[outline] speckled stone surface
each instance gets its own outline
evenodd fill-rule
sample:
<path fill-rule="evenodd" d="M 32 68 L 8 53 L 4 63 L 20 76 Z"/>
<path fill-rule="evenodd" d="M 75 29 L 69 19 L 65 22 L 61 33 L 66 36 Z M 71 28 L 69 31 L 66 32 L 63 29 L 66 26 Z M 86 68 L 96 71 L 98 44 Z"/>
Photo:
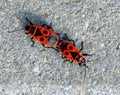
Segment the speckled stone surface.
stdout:
<path fill-rule="evenodd" d="M 119 95 L 120 93 L 120 43 L 120 0 L 0 0 L 0 95 Z M 31 42 L 30 38 L 26 35 L 24 30 L 19 30 L 12 33 L 7 33 L 10 31 L 23 28 L 24 24 L 20 20 L 16 18 L 14 14 L 18 15 L 26 23 L 25 17 L 29 18 L 34 24 L 40 25 L 44 22 L 48 24 L 53 23 L 53 29 L 58 33 L 62 34 L 66 33 L 70 39 L 74 39 L 77 47 L 80 48 L 80 42 L 84 41 L 84 52 L 89 53 L 95 55 L 86 58 L 86 60 L 92 61 L 87 63 L 89 67 L 86 71 L 86 78 L 85 75 L 85 67 L 79 67 L 78 64 L 68 62 L 64 62 L 59 53 L 58 53 L 52 49 L 48 49 L 43 47 L 38 43 L 36 41 L 35 47 L 31 47 Z"/>

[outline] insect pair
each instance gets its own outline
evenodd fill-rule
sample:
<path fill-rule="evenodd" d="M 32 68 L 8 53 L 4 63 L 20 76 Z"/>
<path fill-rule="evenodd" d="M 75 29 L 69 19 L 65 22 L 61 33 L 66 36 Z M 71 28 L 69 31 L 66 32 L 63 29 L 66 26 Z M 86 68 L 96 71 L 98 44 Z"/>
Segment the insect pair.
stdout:
<path fill-rule="evenodd" d="M 55 33 L 52 27 L 52 24 L 49 25 L 45 24 L 41 25 L 41 26 L 33 24 L 27 17 L 26 19 L 29 23 L 29 25 L 26 25 L 25 22 L 22 21 L 19 17 L 15 15 L 17 18 L 25 24 L 25 30 L 28 31 L 24 34 L 28 34 L 31 38 L 32 44 L 33 47 L 34 45 L 34 40 L 38 41 L 41 44 L 45 47 L 48 48 L 52 48 L 54 49 L 62 55 L 62 58 L 66 58 L 68 61 L 77 63 L 80 65 L 78 66 L 84 65 L 85 67 L 89 67 L 86 64 L 85 56 L 92 56 L 89 54 L 82 54 L 81 52 L 83 49 L 83 42 L 81 42 L 81 49 L 79 50 L 76 46 L 74 40 L 68 38 L 67 34 L 64 34 L 64 38 L 62 40 L 59 36 L 59 34 Z M 54 38 L 54 41 L 51 42 L 51 39 Z"/>

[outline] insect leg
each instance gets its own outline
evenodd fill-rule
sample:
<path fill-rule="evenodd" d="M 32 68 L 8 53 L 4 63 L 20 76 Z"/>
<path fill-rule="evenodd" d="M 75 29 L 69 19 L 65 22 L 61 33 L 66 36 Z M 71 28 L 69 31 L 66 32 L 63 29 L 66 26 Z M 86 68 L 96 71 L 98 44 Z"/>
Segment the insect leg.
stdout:
<path fill-rule="evenodd" d="M 53 47 L 48 47 L 51 48 L 58 52 L 58 50 L 57 49 Z"/>
<path fill-rule="evenodd" d="M 33 24 L 27 17 L 26 19 L 32 26 Z"/>
<path fill-rule="evenodd" d="M 52 23 L 50 23 L 49 28 L 53 30 L 52 25 Z"/>
<path fill-rule="evenodd" d="M 74 40 L 73 39 L 69 39 L 66 33 L 63 35 L 65 36 L 67 40 L 72 42 L 74 46 L 76 46 Z"/>
<path fill-rule="evenodd" d="M 83 67 L 84 65 L 87 69 L 88 67 L 88 65 L 87 64 L 83 64 Z"/>
<path fill-rule="evenodd" d="M 83 40 L 81 43 L 81 49 L 78 51 L 82 51 L 84 47 L 83 44 Z"/>
<path fill-rule="evenodd" d="M 43 24 L 42 27 L 45 27 L 53 30 L 52 25 L 52 23 L 49 24 L 51 25 Z"/>
<path fill-rule="evenodd" d="M 47 47 L 43 44 L 42 43 L 43 47 L 47 48 L 51 48 L 58 52 L 58 50 L 56 48 L 52 47 Z"/>
<path fill-rule="evenodd" d="M 90 54 L 85 53 L 82 55 L 87 56 L 93 56 Z"/>
<path fill-rule="evenodd" d="M 34 41 L 32 37 L 31 39 L 32 43 L 31 47 L 32 45 L 34 47 L 35 42 Z"/>
<path fill-rule="evenodd" d="M 48 28 L 48 25 L 47 24 L 43 24 L 42 27 L 44 27 Z"/>
<path fill-rule="evenodd" d="M 81 63 L 79 63 L 79 66 L 85 66 L 87 69 L 88 67 L 86 63 L 86 60 L 85 60 Z"/>

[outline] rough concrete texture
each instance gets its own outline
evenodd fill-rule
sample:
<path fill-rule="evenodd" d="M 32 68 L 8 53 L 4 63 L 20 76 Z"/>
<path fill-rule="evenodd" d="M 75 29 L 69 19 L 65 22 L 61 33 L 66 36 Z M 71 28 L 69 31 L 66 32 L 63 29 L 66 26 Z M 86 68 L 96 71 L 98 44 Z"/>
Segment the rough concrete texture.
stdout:
<path fill-rule="evenodd" d="M 119 95 L 120 93 L 120 46 L 118 45 L 120 42 L 120 0 L 0 0 L 0 95 Z M 31 42 L 30 37 L 26 35 L 24 30 L 17 30 L 23 27 L 24 25 L 20 20 L 16 18 L 14 14 L 18 15 L 26 23 L 25 17 L 27 17 L 35 24 L 41 25 L 44 22 L 48 24 L 53 22 L 53 27 L 56 32 L 61 34 L 66 33 L 70 39 L 74 39 L 77 47 L 80 48 L 80 42 L 84 41 L 84 52 L 89 53 L 94 55 L 90 57 L 86 57 L 86 60 L 92 61 L 87 63 L 89 67 L 86 71 L 86 78 L 85 75 L 85 67 L 79 67 L 78 64 L 68 62 L 64 62 L 59 53 L 58 53 L 52 49 L 48 49 L 43 47 L 38 43 L 36 41 L 35 47 L 31 47 Z M 12 33 L 8 33 L 8 31 L 16 30 L 16 31 Z"/>

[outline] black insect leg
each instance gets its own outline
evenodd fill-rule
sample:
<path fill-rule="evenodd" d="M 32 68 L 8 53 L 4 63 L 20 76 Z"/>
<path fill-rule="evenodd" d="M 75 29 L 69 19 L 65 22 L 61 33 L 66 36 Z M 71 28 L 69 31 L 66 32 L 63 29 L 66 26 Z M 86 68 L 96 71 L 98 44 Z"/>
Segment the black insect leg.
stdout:
<path fill-rule="evenodd" d="M 58 50 L 56 48 L 52 47 L 47 47 L 43 44 L 41 45 L 46 48 L 51 48 L 58 52 Z"/>
<path fill-rule="evenodd" d="M 52 24 L 51 22 L 48 28 L 52 29 L 53 31 Z"/>
<path fill-rule="evenodd" d="M 84 47 L 83 46 L 83 40 L 81 43 L 81 49 L 78 51 L 82 51 Z"/>
<path fill-rule="evenodd" d="M 63 35 L 65 36 L 67 40 L 72 42 L 74 46 L 76 46 L 74 40 L 73 39 L 69 39 L 66 33 Z"/>
<path fill-rule="evenodd" d="M 56 48 L 52 47 L 49 48 L 51 48 L 58 52 L 58 50 Z"/>
<path fill-rule="evenodd" d="M 48 28 L 49 26 L 47 24 L 43 24 L 42 27 L 44 27 Z"/>
<path fill-rule="evenodd" d="M 87 64 L 83 64 L 83 67 L 84 65 L 87 69 L 88 67 L 88 65 Z"/>
<path fill-rule="evenodd" d="M 64 36 L 65 36 L 67 40 L 70 40 L 65 32 Z"/>
<path fill-rule="evenodd" d="M 83 65 L 79 64 L 79 66 L 86 66 L 84 67 L 88 68 L 88 65 L 84 63 Z"/>
<path fill-rule="evenodd" d="M 32 37 L 31 39 L 32 43 L 31 45 L 33 48 L 35 43 Z M 24 33 L 28 35 L 29 33 L 28 32 Z"/>
<path fill-rule="evenodd" d="M 93 56 L 90 54 L 85 53 L 82 55 L 87 56 Z"/>
<path fill-rule="evenodd" d="M 86 63 L 86 60 L 83 60 L 82 63 L 79 63 L 79 66 L 85 66 L 87 69 L 88 67 Z"/>
<path fill-rule="evenodd" d="M 83 42 L 82 40 L 81 45 L 81 49 L 78 51 L 82 51 L 84 49 Z M 83 53 L 84 56 L 93 56 L 91 54 Z"/>
<path fill-rule="evenodd" d="M 33 24 L 27 17 L 26 19 L 32 26 Z"/>
<path fill-rule="evenodd" d="M 51 25 L 43 24 L 42 27 L 45 27 L 53 30 L 52 25 L 52 23 L 49 24 Z"/>
<path fill-rule="evenodd" d="M 35 42 L 34 42 L 33 38 L 31 38 L 32 44 L 31 46 L 34 47 Z"/>

